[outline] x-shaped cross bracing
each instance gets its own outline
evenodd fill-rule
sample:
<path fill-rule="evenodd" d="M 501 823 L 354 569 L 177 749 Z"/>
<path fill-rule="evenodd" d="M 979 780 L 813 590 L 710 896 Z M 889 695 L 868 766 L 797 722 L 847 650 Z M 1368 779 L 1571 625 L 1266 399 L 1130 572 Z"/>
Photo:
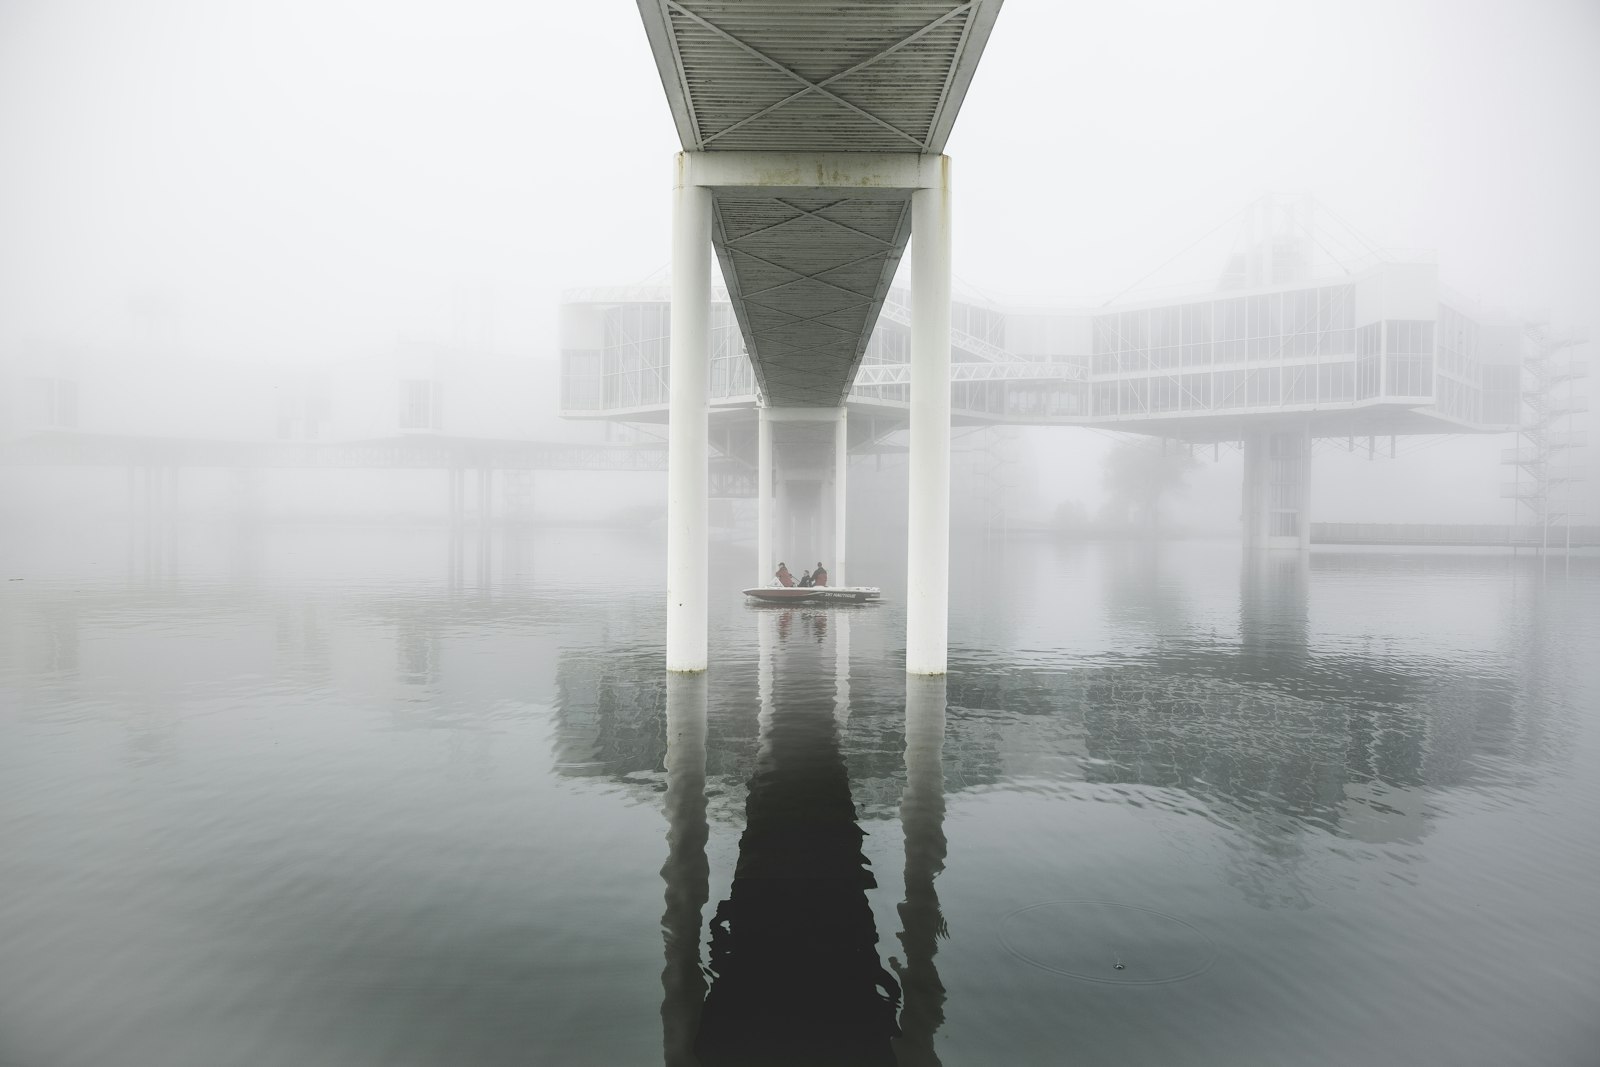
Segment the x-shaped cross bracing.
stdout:
<path fill-rule="evenodd" d="M 693 119 L 698 142 L 695 147 L 702 150 L 716 139 L 741 128 L 808 95 L 818 94 L 908 141 L 920 151 L 928 150 L 927 142 L 829 90 L 827 86 L 879 62 L 954 19 L 970 12 L 971 2 L 963 3 L 864 61 L 820 81 L 813 81 L 689 9 L 675 0 L 666 0 L 667 7 L 764 64 L 799 83 L 803 87 L 788 96 L 722 129 L 708 135 L 701 129 L 697 113 Z"/>

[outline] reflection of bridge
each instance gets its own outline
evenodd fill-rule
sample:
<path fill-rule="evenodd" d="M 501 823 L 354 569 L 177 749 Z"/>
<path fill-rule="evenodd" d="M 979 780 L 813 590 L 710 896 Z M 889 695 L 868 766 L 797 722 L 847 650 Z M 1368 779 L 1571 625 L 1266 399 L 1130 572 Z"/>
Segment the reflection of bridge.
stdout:
<path fill-rule="evenodd" d="M 960 685 L 951 684 L 949 702 L 966 710 L 945 725 L 946 791 L 953 794 L 1032 779 L 1041 767 L 1075 762 L 1086 782 L 1176 790 L 1172 803 L 1201 801 L 1223 822 L 1265 809 L 1295 825 L 1381 841 L 1422 834 L 1418 790 L 1469 786 L 1481 771 L 1475 755 L 1517 748 L 1539 733 L 1515 698 L 1521 665 L 1486 662 L 1470 673 L 1444 660 L 1417 660 L 1375 649 L 1315 648 L 1308 627 L 1311 575 L 1348 566 L 1340 557 L 1285 555 L 1248 559 L 1240 575 L 1237 637 L 1216 636 L 1178 619 L 1175 631 L 1141 648 L 1024 667 L 959 656 Z M 764 663 L 755 679 L 742 661 L 726 665 L 733 682 L 712 690 L 706 762 L 714 821 L 738 822 L 740 785 L 756 776 L 770 723 L 753 712 L 750 690 L 759 690 L 764 708 L 787 686 L 833 682 L 833 714 L 847 734 L 853 796 L 862 820 L 894 818 L 903 781 L 898 707 L 890 667 L 849 655 L 851 631 L 862 623 L 849 612 L 753 611 Z M 662 733 L 661 674 L 643 653 L 628 658 L 564 655 L 557 666 L 558 761 L 570 775 L 604 775 L 649 796 Z M 1151 624 L 1173 625 L 1172 611 L 1158 602 L 1164 577 L 1133 565 L 1109 596 L 1124 606 L 1150 599 Z M 1494 560 L 1457 558 L 1467 572 L 1500 573 Z M 814 659 L 831 644 L 834 663 Z M 1382 806 L 1363 798 L 1386 795 Z"/>

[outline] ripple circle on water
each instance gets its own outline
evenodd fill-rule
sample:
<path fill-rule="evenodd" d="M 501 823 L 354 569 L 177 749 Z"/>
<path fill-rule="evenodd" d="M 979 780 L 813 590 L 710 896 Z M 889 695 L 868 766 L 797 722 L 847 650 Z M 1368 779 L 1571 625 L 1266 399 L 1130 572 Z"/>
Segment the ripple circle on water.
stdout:
<path fill-rule="evenodd" d="M 1204 973 L 1216 960 L 1216 947 L 1209 937 L 1185 919 L 1151 909 L 1108 901 L 1060 900 L 1037 903 L 1014 911 L 1001 920 L 1000 938 L 1007 950 L 1021 960 L 1047 971 L 1083 980 L 1113 984 L 1142 985 L 1171 983 Z"/>

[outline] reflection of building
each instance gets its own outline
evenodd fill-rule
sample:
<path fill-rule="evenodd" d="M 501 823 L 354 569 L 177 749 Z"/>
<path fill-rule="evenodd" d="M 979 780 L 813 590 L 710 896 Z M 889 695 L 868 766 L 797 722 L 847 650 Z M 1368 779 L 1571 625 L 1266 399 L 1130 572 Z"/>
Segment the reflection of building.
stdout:
<path fill-rule="evenodd" d="M 1340 567 L 1340 559 L 1289 554 L 1255 560 L 1241 573 L 1237 636 L 1198 634 L 1195 625 L 1157 632 L 1149 649 L 1101 655 L 1072 669 L 995 671 L 958 661 L 949 699 L 956 712 L 945 725 L 943 780 L 948 793 L 985 788 L 1008 780 L 1058 776 L 1064 763 L 1089 783 L 1150 788 L 1153 802 L 1188 810 L 1198 801 L 1216 818 L 1250 832 L 1270 822 L 1281 835 L 1315 828 L 1367 841 L 1413 840 L 1425 833 L 1424 798 L 1429 791 L 1474 785 L 1483 776 L 1482 745 L 1520 748 L 1528 711 L 1516 705 L 1517 681 L 1492 664 L 1474 677 L 1447 663 L 1418 662 L 1403 653 L 1342 646 L 1319 651 L 1310 644 L 1307 599 L 1311 568 Z M 655 751 L 638 747 L 634 738 L 656 735 L 658 665 L 640 660 L 584 662 L 588 697 L 566 686 L 558 710 L 571 774 L 602 773 L 643 785 Z M 901 709 L 875 707 L 857 661 L 841 749 L 857 814 L 861 820 L 894 819 L 906 785 L 900 752 Z M 756 772 L 754 723 L 724 695 L 713 706 L 707 758 L 712 821 L 738 823 L 742 812 L 729 801 Z M 812 642 L 799 618 L 792 620 L 785 656 L 801 655 Z M 1160 620 L 1134 612 L 1124 621 L 1136 626 Z M 1119 586 L 1125 601 L 1147 594 Z M 1546 760 L 1552 752 L 1529 750 L 1529 759 Z M 776 631 L 783 613 L 763 617 Z"/>

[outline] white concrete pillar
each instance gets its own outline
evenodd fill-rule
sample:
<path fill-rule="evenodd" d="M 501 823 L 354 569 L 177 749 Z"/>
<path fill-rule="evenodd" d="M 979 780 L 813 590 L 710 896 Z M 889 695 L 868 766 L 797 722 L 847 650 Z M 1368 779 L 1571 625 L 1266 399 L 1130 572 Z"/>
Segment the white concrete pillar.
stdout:
<path fill-rule="evenodd" d="M 1308 423 L 1297 426 L 1261 428 L 1247 432 L 1243 440 L 1244 462 L 1242 493 L 1243 542 L 1246 549 L 1272 549 L 1309 550 L 1309 505 L 1312 447 Z"/>
<path fill-rule="evenodd" d="M 758 410 L 757 563 L 757 586 L 771 585 L 777 564 L 773 551 L 773 481 L 772 430 L 769 411 L 763 404 Z"/>
<path fill-rule="evenodd" d="M 702 671 L 707 667 L 708 530 L 708 369 L 711 236 L 711 190 L 687 184 L 687 159 L 679 154 L 674 192 L 671 291 L 667 557 L 666 667 L 671 671 Z"/>
<path fill-rule="evenodd" d="M 835 455 L 833 497 L 834 535 L 833 558 L 830 562 L 830 584 L 840 586 L 848 585 L 846 577 L 847 559 L 847 479 L 848 457 L 848 408 L 840 406 L 835 431 Z"/>
<path fill-rule="evenodd" d="M 950 473 L 950 365 L 951 217 L 949 160 L 941 157 L 942 175 L 938 187 L 914 191 L 912 205 L 910 332 L 911 363 L 906 665 L 907 673 L 937 675 L 947 672 Z"/>
<path fill-rule="evenodd" d="M 774 513 L 773 530 L 774 528 L 772 553 L 778 562 L 786 562 L 793 543 L 792 534 L 792 520 L 789 489 L 786 479 L 782 477 L 782 467 L 775 454 L 774 493 L 773 509 Z M 791 568 L 792 573 L 797 568 Z"/>
<path fill-rule="evenodd" d="M 1241 513 L 1243 545 L 1247 550 L 1264 546 L 1267 521 L 1265 499 L 1267 490 L 1266 433 L 1260 430 L 1250 430 L 1243 433 L 1241 444 L 1242 458 Z"/>

